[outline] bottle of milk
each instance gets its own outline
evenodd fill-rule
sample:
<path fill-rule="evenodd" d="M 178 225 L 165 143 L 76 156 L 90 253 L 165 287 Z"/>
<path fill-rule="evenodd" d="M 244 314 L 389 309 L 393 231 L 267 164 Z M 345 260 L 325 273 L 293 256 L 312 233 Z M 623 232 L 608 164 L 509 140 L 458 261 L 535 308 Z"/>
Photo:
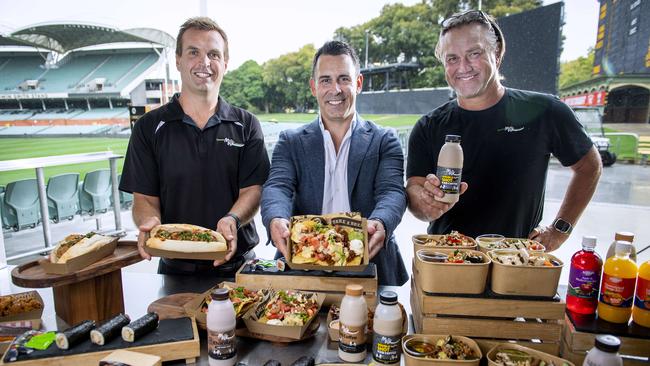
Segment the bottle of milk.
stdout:
<path fill-rule="evenodd" d="M 339 346 L 338 355 L 343 361 L 350 362 L 360 362 L 366 359 L 366 328 L 368 313 L 367 304 L 363 295 L 363 286 L 356 284 L 350 284 L 346 286 L 345 295 L 342 300 L 340 309 Z"/>
<path fill-rule="evenodd" d="M 401 352 L 401 342 L 403 318 L 402 317 L 402 312 L 398 304 L 398 297 L 396 293 L 392 291 L 384 291 L 380 293 L 380 303 L 376 308 L 373 320 L 373 359 L 376 364 L 381 365 L 396 366 L 400 364 Z"/>
<path fill-rule="evenodd" d="M 236 339 L 235 335 L 236 321 L 236 316 L 233 305 L 229 298 L 229 290 L 224 288 L 220 288 L 214 290 L 211 294 L 211 301 L 208 306 L 207 320 L 208 346 L 209 366 L 231 366 L 235 365 L 237 359 L 236 354 Z"/>
<path fill-rule="evenodd" d="M 433 197 L 439 201 L 449 203 L 454 203 L 458 201 L 459 197 L 463 163 L 464 156 L 460 143 L 462 138 L 458 135 L 446 135 L 445 142 L 439 153 L 436 174 L 441 183 L 440 188 L 444 193 L 444 197 Z"/>

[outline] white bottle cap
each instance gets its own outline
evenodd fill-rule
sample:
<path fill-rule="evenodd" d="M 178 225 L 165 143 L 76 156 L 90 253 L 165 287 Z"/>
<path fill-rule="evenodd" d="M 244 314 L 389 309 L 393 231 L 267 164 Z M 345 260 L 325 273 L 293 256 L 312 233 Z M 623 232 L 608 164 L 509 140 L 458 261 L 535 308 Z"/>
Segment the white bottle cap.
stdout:
<path fill-rule="evenodd" d="M 616 241 L 615 254 L 617 256 L 621 256 L 630 255 L 632 251 L 632 244 L 628 242 L 622 241 Z"/>
<path fill-rule="evenodd" d="M 593 249 L 596 247 L 597 243 L 597 238 L 594 236 L 583 236 L 582 240 L 582 244 L 583 248 Z"/>

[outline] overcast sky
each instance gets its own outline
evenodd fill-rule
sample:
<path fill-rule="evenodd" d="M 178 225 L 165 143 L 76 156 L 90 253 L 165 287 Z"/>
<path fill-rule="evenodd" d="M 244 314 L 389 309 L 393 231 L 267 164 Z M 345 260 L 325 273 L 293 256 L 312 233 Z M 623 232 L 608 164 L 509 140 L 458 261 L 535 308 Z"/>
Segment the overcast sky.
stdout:
<path fill-rule="evenodd" d="M 419 2 L 419 0 L 265 0 L 207 0 L 207 14 L 221 24 L 228 34 L 230 41 L 230 59 L 229 69 L 234 69 L 249 58 L 261 63 L 288 52 L 295 51 L 305 44 L 312 43 L 318 46 L 332 37 L 334 30 L 342 26 L 348 27 L 363 23 L 378 15 L 384 4 L 399 2 L 409 5 Z M 77 21 L 99 23 L 123 29 L 145 27 L 160 29 L 175 37 L 180 24 L 189 17 L 199 15 L 201 6 L 198 0 L 106 0 L 102 1 L 86 0 L 0 0 L 0 33 L 7 33 L 26 26 L 44 22 Z M 566 38 L 561 59 L 565 61 L 586 55 L 588 48 L 595 44 L 599 4 L 597 0 L 567 0 L 565 7 L 565 21 L 564 34 Z M 554 3 L 558 0 L 544 0 L 545 4 Z"/>

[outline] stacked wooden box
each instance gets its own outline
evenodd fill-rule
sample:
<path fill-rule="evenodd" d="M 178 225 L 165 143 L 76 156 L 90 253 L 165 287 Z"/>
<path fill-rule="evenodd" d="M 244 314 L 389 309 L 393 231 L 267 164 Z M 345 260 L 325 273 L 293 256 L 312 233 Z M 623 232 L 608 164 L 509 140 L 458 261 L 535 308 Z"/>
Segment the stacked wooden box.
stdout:
<path fill-rule="evenodd" d="M 533 300 L 492 295 L 488 293 L 480 295 L 448 295 L 430 294 L 423 291 L 414 278 L 411 278 L 411 306 L 416 333 L 429 334 L 450 334 L 470 337 L 478 342 L 484 354 L 497 343 L 512 341 L 522 345 L 555 355 L 560 355 L 565 312 L 565 302 L 557 297 L 552 300 Z"/>

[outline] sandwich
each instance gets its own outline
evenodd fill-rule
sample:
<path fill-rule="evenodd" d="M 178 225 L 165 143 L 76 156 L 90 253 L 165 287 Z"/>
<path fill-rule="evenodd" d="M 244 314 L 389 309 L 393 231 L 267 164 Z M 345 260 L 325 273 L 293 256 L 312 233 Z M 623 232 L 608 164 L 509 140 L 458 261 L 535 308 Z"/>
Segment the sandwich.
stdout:
<path fill-rule="evenodd" d="M 192 253 L 203 253 L 227 251 L 227 243 L 224 237 L 218 232 L 195 225 L 185 224 L 162 224 L 153 228 L 150 233 L 150 238 L 146 241 L 146 246 L 151 248 L 177 252 Z"/>
<path fill-rule="evenodd" d="M 50 254 L 50 261 L 53 263 L 67 263 L 68 260 L 96 250 L 114 241 L 114 237 L 100 235 L 93 232 L 86 234 L 71 234 L 57 244 Z"/>

